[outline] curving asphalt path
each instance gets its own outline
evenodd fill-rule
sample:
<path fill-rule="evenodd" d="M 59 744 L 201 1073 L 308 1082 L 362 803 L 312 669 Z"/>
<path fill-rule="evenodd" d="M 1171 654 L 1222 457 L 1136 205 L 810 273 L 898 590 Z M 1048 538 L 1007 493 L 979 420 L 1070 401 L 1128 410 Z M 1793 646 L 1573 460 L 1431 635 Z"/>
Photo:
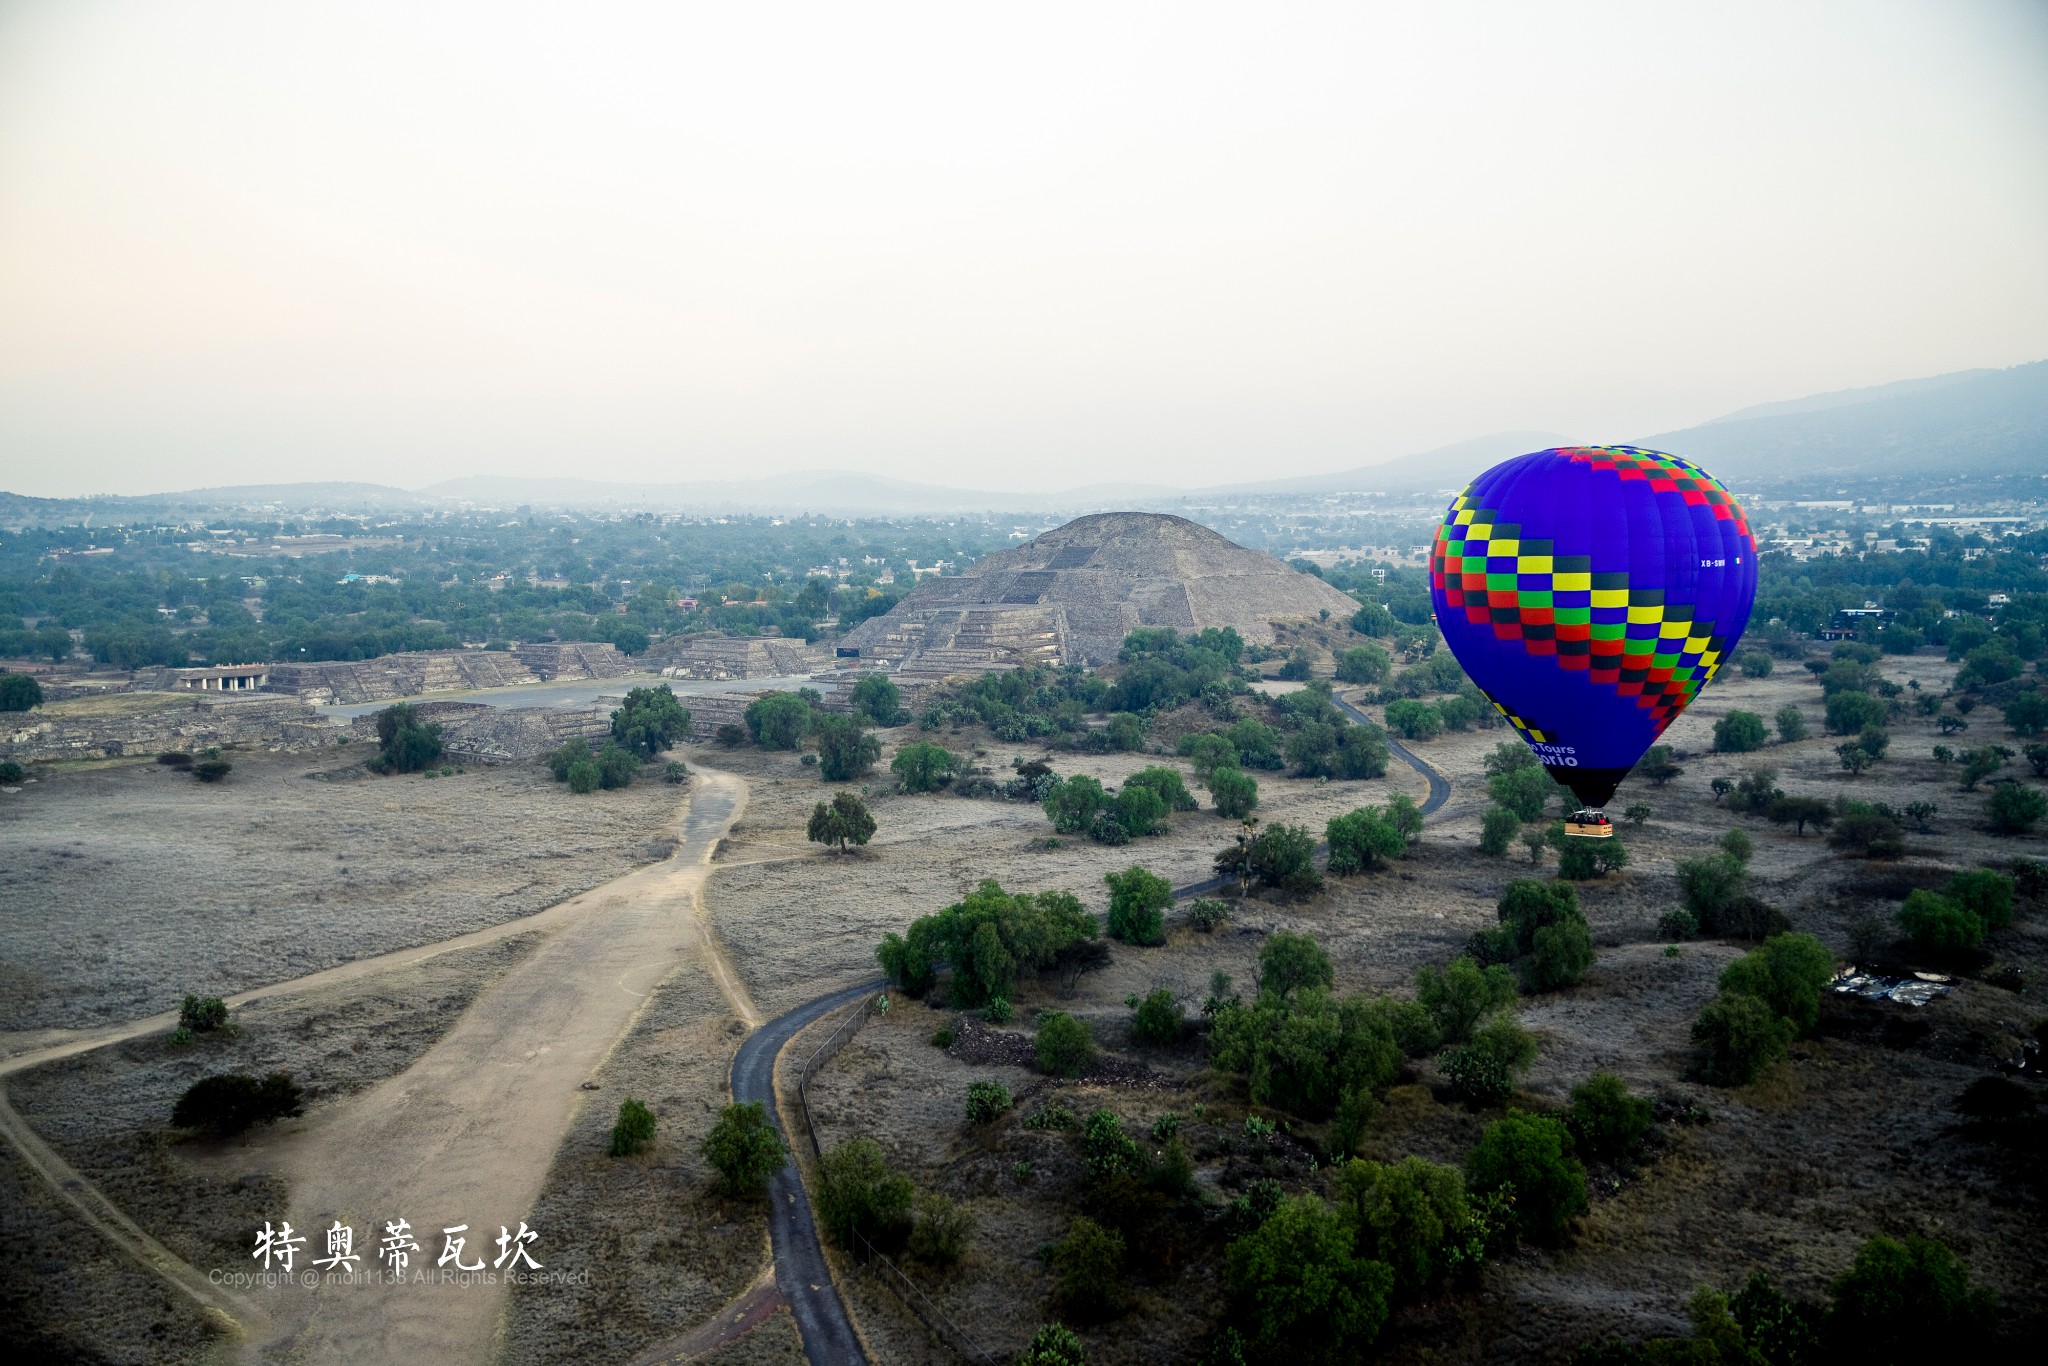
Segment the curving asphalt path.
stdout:
<path fill-rule="evenodd" d="M 808 1196 L 794 1162 L 779 1170 L 769 1183 L 771 1243 L 776 1283 L 792 1310 L 808 1361 L 814 1366 L 869 1362 L 825 1261 Z M 776 1103 L 774 1072 L 781 1051 L 797 1033 L 833 1010 L 888 985 L 878 980 L 819 997 L 764 1024 L 742 1043 L 731 1068 L 731 1089 L 736 1102 L 761 1101 L 779 1132 L 782 1127 Z M 1389 749 L 1426 778 L 1430 790 L 1420 809 L 1426 816 L 1440 809 L 1452 793 L 1448 780 L 1389 735 Z M 1175 889 L 1176 900 L 1218 890 L 1223 880 L 1212 878 Z M 1340 697 L 1335 703 L 1355 721 L 1371 724 L 1370 717 Z M 784 1138 L 794 1146 L 795 1138 L 785 1132 Z"/>
<path fill-rule="evenodd" d="M 810 1203 L 795 1162 L 786 1163 L 769 1181 L 771 1243 L 776 1284 L 792 1311 L 807 1358 L 814 1366 L 838 1366 L 869 1361 L 834 1283 L 820 1243 Z M 779 1132 L 782 1128 L 775 1095 L 775 1065 L 782 1050 L 798 1032 L 836 1008 L 852 1002 L 887 984 L 874 981 L 819 997 L 767 1022 L 743 1041 L 732 1063 L 730 1082 L 735 1102 L 760 1101 Z M 794 1148 L 798 1136 L 784 1133 L 785 1140 Z"/>

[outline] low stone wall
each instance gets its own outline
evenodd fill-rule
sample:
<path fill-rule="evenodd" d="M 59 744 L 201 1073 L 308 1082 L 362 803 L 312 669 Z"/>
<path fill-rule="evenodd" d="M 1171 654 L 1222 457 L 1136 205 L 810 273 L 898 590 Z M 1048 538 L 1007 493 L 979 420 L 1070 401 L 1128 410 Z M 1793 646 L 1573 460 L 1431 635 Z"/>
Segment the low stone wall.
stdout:
<path fill-rule="evenodd" d="M 0 727 L 0 757 L 20 763 L 235 747 L 275 751 L 316 749 L 333 745 L 348 735 L 297 698 L 251 696 L 194 698 L 189 704 L 180 700 L 153 711 L 117 716 L 69 716 L 37 710 L 10 716 Z"/>
<path fill-rule="evenodd" d="M 271 669 L 269 688 L 321 703 L 350 704 L 396 700 L 432 692 L 504 687 L 568 679 L 620 677 L 632 672 L 632 664 L 609 643 L 563 642 L 525 645 L 513 652 L 461 650 L 398 653 L 361 661 L 327 661 L 277 664 Z"/>
<path fill-rule="evenodd" d="M 598 745 L 610 734 L 610 707 L 579 708 L 497 708 L 482 704 L 446 701 L 413 704 L 421 717 L 441 725 L 444 751 L 452 760 L 482 763 L 530 762 L 545 756 L 570 739 L 580 736 Z M 354 738 L 374 742 L 377 737 L 377 716 L 373 713 L 353 718 L 349 730 Z"/>

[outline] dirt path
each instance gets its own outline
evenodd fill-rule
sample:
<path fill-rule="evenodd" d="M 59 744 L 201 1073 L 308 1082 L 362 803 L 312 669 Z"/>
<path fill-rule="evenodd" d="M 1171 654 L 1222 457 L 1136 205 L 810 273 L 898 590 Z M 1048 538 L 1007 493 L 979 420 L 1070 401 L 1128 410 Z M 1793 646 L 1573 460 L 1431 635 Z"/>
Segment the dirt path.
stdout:
<path fill-rule="evenodd" d="M 651 990 L 691 952 L 719 962 L 704 922 L 702 892 L 712 851 L 745 806 L 746 786 L 734 776 L 699 769 L 678 853 L 595 890 L 595 913 L 570 920 L 482 996 L 432 1049 L 411 1066 L 281 1142 L 274 1155 L 293 1192 L 292 1222 L 319 1256 L 322 1231 L 337 1221 L 352 1228 L 364 1270 L 376 1270 L 375 1247 L 386 1222 L 404 1218 L 420 1246 L 409 1271 L 431 1283 L 349 1285 L 335 1282 L 265 1291 L 273 1327 L 262 1353 L 271 1359 L 487 1361 L 494 1355 L 506 1288 L 438 1267 L 446 1229 L 467 1224 L 457 1266 L 473 1269 L 501 1260 L 496 1240 L 501 1228 L 517 1230 L 530 1210 L 582 1094 L 578 1088 L 625 1033 Z M 752 1023 L 759 1014 L 729 972 L 717 976 L 735 1014 Z M 547 1230 L 541 1228 L 531 1256 L 547 1268 Z"/>

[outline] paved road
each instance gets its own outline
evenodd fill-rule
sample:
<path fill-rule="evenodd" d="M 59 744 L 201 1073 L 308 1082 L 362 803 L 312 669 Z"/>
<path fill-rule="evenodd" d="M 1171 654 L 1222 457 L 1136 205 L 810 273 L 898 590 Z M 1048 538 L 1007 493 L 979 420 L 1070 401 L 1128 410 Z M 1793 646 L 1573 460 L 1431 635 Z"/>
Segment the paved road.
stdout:
<path fill-rule="evenodd" d="M 1420 808 L 1424 815 L 1433 813 L 1444 805 L 1451 793 L 1450 783 L 1432 767 L 1417 757 L 1390 733 L 1386 738 L 1391 751 L 1417 771 L 1427 780 L 1429 787 L 1428 795 Z M 1340 696 L 1333 696 L 1334 704 L 1356 723 L 1375 724 L 1369 716 L 1352 703 Z"/>
<path fill-rule="evenodd" d="M 820 1244 L 808 1196 L 794 1162 L 777 1172 L 769 1184 L 771 1242 L 777 1285 L 793 1314 L 808 1360 L 815 1366 L 838 1366 L 869 1361 L 834 1284 Z M 780 1130 L 775 1091 L 775 1067 L 782 1050 L 797 1033 L 823 1016 L 886 985 L 879 981 L 844 989 L 813 1000 L 767 1023 L 743 1041 L 731 1067 L 731 1089 L 736 1102 L 760 1101 Z M 784 1133 L 792 1148 L 806 1136 Z"/>

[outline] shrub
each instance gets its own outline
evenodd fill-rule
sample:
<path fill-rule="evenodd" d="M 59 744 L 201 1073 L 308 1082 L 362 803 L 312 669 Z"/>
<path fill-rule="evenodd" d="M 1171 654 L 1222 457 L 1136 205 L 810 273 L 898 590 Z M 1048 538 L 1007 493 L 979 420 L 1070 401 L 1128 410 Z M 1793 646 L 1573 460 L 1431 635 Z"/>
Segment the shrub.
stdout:
<path fill-rule="evenodd" d="M 781 1134 L 772 1124 L 761 1101 L 727 1104 L 699 1147 L 703 1156 L 719 1174 L 719 1186 L 729 1195 L 740 1196 L 760 1192 L 789 1157 Z"/>
<path fill-rule="evenodd" d="M 1303 1195 L 1285 1199 L 1258 1228 L 1229 1244 L 1227 1278 L 1239 1318 L 1247 1325 L 1252 1343 L 1264 1353 L 1281 1353 L 1310 1361 L 1354 1360 L 1376 1337 L 1387 1318 L 1395 1274 L 1386 1263 L 1357 1256 L 1354 1235 L 1348 1223 L 1318 1197 Z"/>
<path fill-rule="evenodd" d="M 1961 788 L 1973 791 L 1981 781 L 1996 774 L 2009 764 L 2013 752 L 2002 745 L 1988 745 L 1966 751 L 1960 756 L 1964 766 L 1960 781 Z"/>
<path fill-rule="evenodd" d="M 1218 875 L 1240 878 L 1282 891 L 1306 894 L 1320 889 L 1324 882 L 1313 861 L 1315 841 L 1306 829 L 1300 826 L 1276 822 L 1215 856 L 1214 865 Z"/>
<path fill-rule="evenodd" d="M 1136 945 L 1156 945 L 1164 939 L 1164 913 L 1173 900 L 1171 883 L 1136 864 L 1123 872 L 1106 874 L 1104 879 L 1110 891 L 1107 925 L 1109 936 Z"/>
<path fill-rule="evenodd" d="M 1860 1355 L 1874 1348 L 1873 1359 L 1886 1361 L 1967 1360 L 1976 1356 L 1972 1349 L 1984 1341 L 1996 1302 L 1988 1288 L 1971 1284 L 1966 1269 L 1949 1248 L 1939 1241 L 1908 1235 L 1902 1242 L 1880 1236 L 1863 1243 L 1852 1265 L 1831 1287 L 1833 1299 L 1826 1321 L 1826 1336 Z"/>
<path fill-rule="evenodd" d="M 1811 797 L 1780 796 L 1774 799 L 1766 811 L 1767 818 L 1775 824 L 1795 824 L 1795 834 L 1803 837 L 1805 828 L 1811 823 L 1818 831 L 1824 831 L 1833 823 L 1835 814 L 1831 805 L 1823 799 Z"/>
<path fill-rule="evenodd" d="M 1328 989 L 1335 979 L 1331 959 L 1311 935 L 1281 931 L 1270 935 L 1261 950 L 1259 961 L 1259 988 L 1262 995 L 1283 998 L 1302 990 L 1314 988 Z"/>
<path fill-rule="evenodd" d="M 1944 888 L 1944 895 L 1978 916 L 1988 930 L 2004 928 L 2012 919 L 2017 882 L 2015 878 L 1992 869 L 1982 868 L 1954 875 Z"/>
<path fill-rule="evenodd" d="M 1512 1094 L 1518 1076 L 1533 1063 L 1537 1050 L 1534 1040 L 1514 1016 L 1503 1013 L 1481 1028 L 1465 1046 L 1448 1051 L 1441 1060 L 1441 1071 L 1461 1099 L 1480 1106 L 1503 1103 Z"/>
<path fill-rule="evenodd" d="M 1661 787 L 1684 773 L 1685 769 L 1674 761 L 1670 745 L 1653 745 L 1638 763 L 1636 771 L 1657 787 Z"/>
<path fill-rule="evenodd" d="M 232 770 L 231 762 L 217 758 L 208 758 L 195 763 L 190 770 L 194 778 L 203 783 L 211 784 L 221 782 Z"/>
<path fill-rule="evenodd" d="M 1140 1153 L 1134 1140 L 1123 1130 L 1121 1117 L 1106 1109 L 1096 1109 L 1083 1122 L 1083 1146 L 1087 1170 L 1092 1177 L 1102 1179 L 1135 1173 L 1140 1164 Z"/>
<path fill-rule="evenodd" d="M 975 1216 L 944 1195 L 934 1193 L 921 1196 L 916 1203 L 915 1220 L 908 1239 L 908 1248 L 912 1255 L 932 1266 L 949 1266 L 958 1261 L 976 1226 Z"/>
<path fill-rule="evenodd" d="M 377 757 L 369 762 L 369 767 L 381 773 L 405 773 L 421 771 L 438 760 L 442 753 L 442 728 L 437 724 L 421 720 L 416 705 L 400 703 L 379 711 L 376 724 L 380 749 Z"/>
<path fill-rule="evenodd" d="M 1233 820 L 1244 820 L 1257 808 L 1259 800 L 1257 781 L 1233 765 L 1215 768 L 1209 775 L 1208 782 L 1213 806 L 1218 816 Z"/>
<path fill-rule="evenodd" d="M 1212 933 L 1227 921 L 1229 913 L 1228 903 L 1220 899 L 1200 898 L 1190 903 L 1187 913 L 1188 924 L 1197 931 L 1204 933 Z"/>
<path fill-rule="evenodd" d="M 1469 1040 L 1479 1022 L 1514 999 L 1515 991 L 1513 977 L 1504 966 L 1481 967 L 1471 956 L 1460 956 L 1442 969 L 1425 965 L 1417 974 L 1417 999 L 1439 1041 L 1448 1044 L 1461 1044 Z"/>
<path fill-rule="evenodd" d="M 689 733 L 691 713 L 678 702 L 669 684 L 629 689 L 622 706 L 611 714 L 611 736 L 621 745 L 645 759 L 650 759 Z"/>
<path fill-rule="evenodd" d="M 1745 677 L 1756 679 L 1768 678 L 1772 673 L 1774 664 L 1770 654 L 1758 651 L 1743 653 L 1736 662 Z"/>
<path fill-rule="evenodd" d="M 1763 719 L 1756 714 L 1740 710 L 1733 710 L 1714 724 L 1714 751 L 1721 753 L 1745 753 L 1761 749 L 1767 741 L 1767 730 Z"/>
<path fill-rule="evenodd" d="M 29 675 L 0 672 L 0 712 L 26 712 L 43 703 L 43 692 L 37 679 Z M 1382 660 L 1386 656 L 1381 650 Z"/>
<path fill-rule="evenodd" d="M 1121 1312 L 1128 1300 L 1124 1269 L 1125 1243 L 1122 1234 L 1081 1215 L 1071 1221 L 1064 1236 L 1054 1245 L 1050 1259 L 1054 1278 L 1054 1299 L 1065 1311 L 1084 1321 L 1108 1317 Z"/>
<path fill-rule="evenodd" d="M 2026 737 L 2036 736 L 2048 729 L 2048 694 L 2037 690 L 2023 693 L 2004 706 L 2003 713 L 2006 725 L 2017 734 Z"/>
<path fill-rule="evenodd" d="M 1493 857 L 1507 856 L 1515 836 L 1521 828 L 1522 822 L 1516 813 L 1502 806 L 1496 805 L 1489 808 L 1483 816 L 1479 844 L 1480 852 Z"/>
<path fill-rule="evenodd" d="M 1347 876 L 1385 866 L 1388 861 L 1402 857 L 1406 851 L 1406 840 L 1398 827 L 1377 807 L 1364 807 L 1331 819 L 1326 826 L 1326 838 L 1330 849 L 1327 870 L 1331 876 Z"/>
<path fill-rule="evenodd" d="M 1830 846 L 1876 858 L 1896 857 L 1904 852 L 1903 831 L 1895 820 L 1858 803 L 1849 803 L 1846 811 L 1838 817 L 1828 838 Z"/>
<path fill-rule="evenodd" d="M 2029 833 L 2048 813 L 2048 797 L 2036 790 L 2014 783 L 2001 783 L 1994 788 L 1985 805 L 1985 811 L 1991 830 L 2002 835 L 2021 835 Z"/>
<path fill-rule="evenodd" d="M 1692 914 L 1700 927 L 1709 932 L 1718 932 L 1723 922 L 1747 894 L 1747 870 L 1741 861 L 1724 852 L 1696 860 L 1679 860 L 1676 864 L 1678 884 L 1685 909 Z"/>
<path fill-rule="evenodd" d="M 1391 661 L 1387 651 L 1374 642 L 1337 652 L 1335 677 L 1342 682 L 1359 685 L 1378 684 L 1390 671 Z"/>
<path fill-rule="evenodd" d="M 1033 1050 L 1041 1070 L 1053 1076 L 1073 1077 L 1081 1075 L 1093 1063 L 1095 1050 L 1092 1033 L 1084 1022 L 1064 1012 L 1048 1011 L 1040 1014 Z"/>
<path fill-rule="evenodd" d="M 820 777 L 827 782 L 849 782 L 867 774 L 880 757 L 880 743 L 856 718 L 846 715 L 823 714 L 819 717 L 816 728 Z"/>
<path fill-rule="evenodd" d="M 1179 772 L 1169 767 L 1153 766 L 1140 771 L 1125 780 L 1123 790 L 1128 791 L 1134 788 L 1148 788 L 1157 796 L 1167 812 L 1191 812 L 1197 810 L 1199 804 L 1188 790 Z"/>
<path fill-rule="evenodd" d="M 1549 831 L 1546 838 L 1558 850 L 1558 876 L 1568 881 L 1587 881 L 1627 867 L 1627 847 L 1619 838 L 1592 839 L 1568 836 L 1560 823 Z"/>
<path fill-rule="evenodd" d="M 1076 899 L 1068 893 L 1008 894 L 994 880 L 986 880 L 958 904 L 914 921 L 906 935 L 886 934 L 876 956 L 893 980 L 911 995 L 929 989 L 939 962 L 950 964 L 953 973 L 951 993 L 955 1003 L 971 1009 L 992 998 L 1013 999 L 1019 972 L 1041 970 L 1083 951 L 1084 944 L 1095 940 L 1097 924 Z"/>
<path fill-rule="evenodd" d="M 1811 1030 L 1818 1020 L 1820 998 L 1835 975 L 1834 956 L 1812 935 L 1789 933 L 1768 937 L 1760 946 L 1727 966 L 1719 980 L 1722 992 L 1748 994 L 1759 999 L 1801 1033 Z"/>
<path fill-rule="evenodd" d="M 1061 833 L 1081 833 L 1087 831 L 1108 800 L 1099 781 L 1084 774 L 1056 781 L 1043 800 L 1042 805 L 1055 829 Z"/>
<path fill-rule="evenodd" d="M 908 1221 L 914 1190 L 909 1179 L 890 1170 L 879 1145 L 871 1139 L 859 1138 L 842 1141 L 824 1154 L 820 1162 L 818 1212 L 820 1221 L 839 1246 L 853 1250 L 856 1234 L 872 1240 L 898 1229 Z"/>
<path fill-rule="evenodd" d="M 1571 1104 L 1566 1119 L 1578 1151 L 1595 1158 L 1615 1162 L 1633 1159 L 1652 1123 L 1651 1101 L 1631 1094 L 1619 1076 L 1607 1070 L 1598 1071 L 1571 1091 Z"/>
<path fill-rule="evenodd" d="M 1346 1163 L 1337 1177 L 1339 1208 L 1353 1227 L 1360 1253 L 1390 1266 L 1398 1292 L 1412 1297 L 1448 1275 L 1454 1263 L 1454 1250 L 1464 1243 L 1472 1221 L 1461 1171 L 1412 1155 L 1393 1165 L 1353 1160 Z"/>
<path fill-rule="evenodd" d="M 1648 804 L 1639 802 L 1630 804 L 1624 811 L 1623 819 L 1632 826 L 1640 827 L 1652 818 L 1653 810 Z"/>
<path fill-rule="evenodd" d="M 1538 764 L 1531 764 L 1495 773 L 1488 780 L 1488 794 L 1498 806 L 1510 812 L 1523 824 L 1541 819 L 1545 808 L 1556 787 Z"/>
<path fill-rule="evenodd" d="M 1270 1104 L 1313 1119 L 1328 1116 L 1348 1092 L 1380 1089 L 1397 1075 L 1403 1058 L 1389 1014 L 1373 999 L 1356 996 L 1337 1001 L 1326 988 L 1308 987 L 1291 996 L 1263 995 L 1250 1006 L 1234 1001 L 1221 1003 L 1214 1014 L 1211 1035 L 1212 1062 L 1219 1072 L 1243 1075 L 1253 1104 Z"/>
<path fill-rule="evenodd" d="M 180 1008 L 179 1025 L 195 1034 L 210 1032 L 226 1028 L 230 1012 L 222 999 L 217 997 L 199 997 L 188 993 L 184 998 Z"/>
<path fill-rule="evenodd" d="M 1127 845 L 1131 840 L 1131 832 L 1119 818 L 1114 810 L 1105 810 L 1097 813 L 1088 830 L 1089 837 L 1097 843 L 1110 846 Z"/>
<path fill-rule="evenodd" d="M 170 1122 L 176 1127 L 202 1130 L 218 1136 L 233 1136 L 255 1125 L 301 1114 L 301 1090 L 286 1073 L 275 1072 L 260 1080 L 247 1074 L 226 1074 L 207 1077 L 189 1087 L 175 1104 Z"/>
<path fill-rule="evenodd" d="M 1562 920 L 1539 930 L 1533 935 L 1531 952 L 1523 962 L 1521 970 L 1523 984 L 1531 993 L 1558 990 L 1575 985 L 1594 962 L 1595 954 L 1589 931 L 1582 917 Z"/>
<path fill-rule="evenodd" d="M 786 751 L 796 750 L 811 727 L 811 707 L 805 698 L 793 693 L 769 692 L 749 703 L 743 714 L 744 723 L 751 738 L 764 749 Z"/>
<path fill-rule="evenodd" d="M 1807 738 L 1808 728 L 1803 715 L 1796 706 L 1788 705 L 1776 711 L 1774 719 L 1781 743 L 1794 743 Z"/>
<path fill-rule="evenodd" d="M 1881 726 L 1888 719 L 1889 709 L 1882 699 L 1861 691 L 1838 691 L 1827 698 L 1825 705 L 1825 725 L 1830 734 L 1851 735 L 1860 733 L 1866 726 Z"/>
<path fill-rule="evenodd" d="M 849 701 L 854 714 L 877 726 L 894 725 L 902 708 L 900 691 L 895 683 L 884 675 L 870 673 L 859 679 L 849 693 Z"/>
<path fill-rule="evenodd" d="M 1497 906 L 1497 915 L 1506 934 L 1507 957 L 1517 957 L 1533 950 L 1536 932 L 1546 927 L 1567 920 L 1582 920 L 1575 891 L 1568 883 L 1547 882 L 1535 879 L 1517 879 L 1510 882 Z"/>
<path fill-rule="evenodd" d="M 1704 1081 L 1721 1086 L 1747 1085 L 1765 1068 L 1782 1056 L 1794 1032 L 1794 1025 L 1775 1014 L 1763 1000 L 1750 994 L 1724 992 L 1706 1006 L 1695 1019 L 1691 1033 L 1696 1052 L 1695 1070 Z"/>
<path fill-rule="evenodd" d="M 966 1118 L 969 1123 L 976 1126 L 992 1123 L 1012 1108 L 1014 1102 L 1008 1090 L 1002 1083 L 993 1081 L 977 1081 L 969 1085 L 966 1106 Z"/>
<path fill-rule="evenodd" d="M 1659 937 L 1672 940 L 1685 940 L 1694 938 L 1701 930 L 1697 919 L 1692 912 L 1681 908 L 1665 912 L 1659 917 L 1657 928 Z"/>
<path fill-rule="evenodd" d="M 1064 1326 L 1056 1323 L 1040 1325 L 1024 1354 L 1018 1358 L 1016 1366 L 1087 1366 L 1084 1347 L 1078 1336 Z"/>
<path fill-rule="evenodd" d="M 1403 698 L 1388 703 L 1385 708 L 1386 727 L 1407 740 L 1425 740 L 1434 738 L 1442 733 L 1443 725 L 1441 713 L 1435 706 L 1413 699 Z"/>
<path fill-rule="evenodd" d="M 743 743 L 749 738 L 746 728 L 737 723 L 723 723 L 715 728 L 713 736 L 715 742 L 726 748 L 734 748 Z"/>
<path fill-rule="evenodd" d="M 634 1155 L 652 1143 L 656 1130 L 656 1119 L 652 1111 L 638 1100 L 630 1097 L 622 1102 L 610 1137 L 609 1152 L 614 1158 Z"/>
<path fill-rule="evenodd" d="M 1139 1043 L 1162 1046 L 1178 1042 L 1184 1026 L 1184 1008 L 1168 989 L 1158 989 L 1145 996 L 1134 1011 L 1132 1033 Z"/>
<path fill-rule="evenodd" d="M 1924 889 L 1913 889 L 1897 914 L 1899 926 L 1918 949 L 1928 952 L 1957 952 L 1976 948 L 1985 934 L 1985 923 L 1973 912 L 1947 897 Z"/>
<path fill-rule="evenodd" d="M 956 1034 L 951 1028 L 941 1027 L 933 1032 L 929 1041 L 932 1046 L 944 1049 L 950 1048 L 956 1039 Z"/>
<path fill-rule="evenodd" d="M 1556 1242 L 1570 1220 L 1587 1209 L 1584 1167 L 1571 1155 L 1572 1139 L 1564 1124 L 1552 1118 L 1511 1111 L 1505 1117 L 1488 1125 L 1465 1162 L 1470 1191 L 1513 1194 L 1512 1228 L 1523 1238 L 1538 1242 Z"/>
<path fill-rule="evenodd" d="M 842 792 L 835 795 L 830 802 L 817 802 L 807 824 L 807 837 L 810 841 L 834 846 L 843 854 L 849 845 L 865 845 L 877 830 L 877 823 L 861 798 L 850 792 Z"/>
<path fill-rule="evenodd" d="M 665 783 L 672 785 L 679 785 L 687 782 L 689 775 L 686 765 L 680 761 L 671 760 L 664 765 L 662 777 Z"/>
<path fill-rule="evenodd" d="M 588 757 L 571 762 L 565 769 L 565 776 L 569 789 L 573 794 L 584 795 L 597 791 L 601 783 L 601 771 L 594 760 Z"/>

